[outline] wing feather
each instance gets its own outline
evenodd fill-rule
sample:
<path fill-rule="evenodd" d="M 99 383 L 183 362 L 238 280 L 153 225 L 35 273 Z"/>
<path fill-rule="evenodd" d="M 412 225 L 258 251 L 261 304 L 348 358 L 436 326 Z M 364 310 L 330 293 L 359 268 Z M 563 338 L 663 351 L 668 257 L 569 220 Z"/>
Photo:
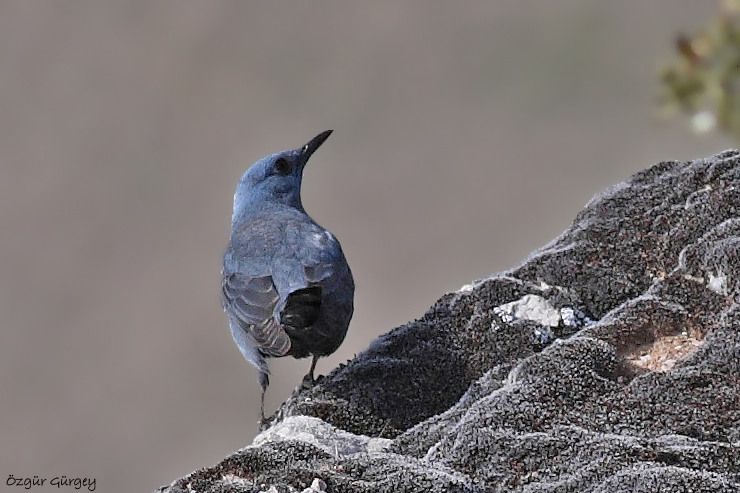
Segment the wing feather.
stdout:
<path fill-rule="evenodd" d="M 274 310 L 281 299 L 270 276 L 253 277 L 240 273 L 232 273 L 224 277 L 222 284 L 223 302 L 224 308 L 239 326 L 250 335 L 260 353 L 271 356 L 284 356 L 290 350 L 291 342 L 287 334 L 274 318 Z"/>

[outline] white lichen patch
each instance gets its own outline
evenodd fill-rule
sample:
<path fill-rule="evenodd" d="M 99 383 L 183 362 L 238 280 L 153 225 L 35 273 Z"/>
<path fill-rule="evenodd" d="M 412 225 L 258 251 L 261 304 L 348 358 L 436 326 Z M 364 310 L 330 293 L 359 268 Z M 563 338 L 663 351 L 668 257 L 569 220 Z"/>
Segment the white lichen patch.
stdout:
<path fill-rule="evenodd" d="M 494 308 L 494 312 L 496 313 L 506 322 L 523 319 L 533 321 L 545 326 L 552 327 L 557 327 L 561 321 L 561 316 L 559 311 L 543 297 L 529 294 L 524 296 L 518 300 Z"/>
<path fill-rule="evenodd" d="M 327 485 L 322 479 L 318 478 L 314 478 L 314 479 L 309 487 L 304 489 L 301 493 L 322 493 L 326 492 Z"/>
<path fill-rule="evenodd" d="M 471 293 L 474 289 L 485 281 L 485 279 L 481 280 L 477 280 L 471 283 L 463 285 L 463 286 L 458 289 L 457 293 L 463 294 L 467 294 Z"/>
<path fill-rule="evenodd" d="M 563 322 L 563 324 L 569 327 L 573 327 L 579 325 L 579 316 L 578 318 L 574 309 L 569 307 L 565 307 L 560 310 L 560 316 Z"/>
<path fill-rule="evenodd" d="M 290 416 L 256 436 L 251 446 L 259 446 L 269 442 L 279 442 L 289 440 L 297 440 L 312 444 L 337 458 L 362 453 L 382 452 L 390 446 L 392 440 L 380 438 L 374 438 L 363 435 L 357 435 L 341 430 L 318 418 L 305 416 Z"/>
<path fill-rule="evenodd" d="M 725 274 L 718 272 L 717 275 L 709 272 L 708 278 L 707 287 L 712 291 L 718 294 L 727 296 L 729 294 L 727 277 Z"/>
<path fill-rule="evenodd" d="M 467 294 L 473 291 L 475 284 L 471 283 L 470 284 L 466 284 L 460 287 L 457 292 L 463 294 Z"/>
<path fill-rule="evenodd" d="M 582 311 L 571 307 L 562 307 L 559 312 L 562 322 L 564 326 L 572 328 L 580 328 L 594 323 L 595 322 Z"/>
<path fill-rule="evenodd" d="M 221 480 L 224 485 L 235 486 L 253 486 L 253 481 L 249 481 L 244 478 L 237 476 L 233 474 L 226 474 L 222 476 Z"/>

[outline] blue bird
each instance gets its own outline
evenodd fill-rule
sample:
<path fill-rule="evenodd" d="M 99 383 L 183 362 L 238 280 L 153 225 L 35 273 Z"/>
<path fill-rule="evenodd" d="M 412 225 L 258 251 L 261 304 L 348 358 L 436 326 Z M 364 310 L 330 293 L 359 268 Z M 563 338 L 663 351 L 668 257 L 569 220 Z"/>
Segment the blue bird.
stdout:
<path fill-rule="evenodd" d="M 296 358 L 312 357 L 310 369 L 303 384 L 313 384 L 315 366 L 318 358 L 333 353 L 344 340 L 353 312 L 354 281 L 340 244 L 334 235 L 316 223 L 304 210 L 300 193 L 304 167 L 311 156 L 333 131 L 328 130 L 318 135 L 301 148 L 271 154 L 255 162 L 242 176 L 235 190 L 230 241 L 224 255 L 222 277 L 222 305 L 227 316 L 232 336 L 244 358 L 258 370 L 261 389 L 261 420 L 264 425 L 264 396 L 270 380 L 267 358 L 289 356 Z"/>

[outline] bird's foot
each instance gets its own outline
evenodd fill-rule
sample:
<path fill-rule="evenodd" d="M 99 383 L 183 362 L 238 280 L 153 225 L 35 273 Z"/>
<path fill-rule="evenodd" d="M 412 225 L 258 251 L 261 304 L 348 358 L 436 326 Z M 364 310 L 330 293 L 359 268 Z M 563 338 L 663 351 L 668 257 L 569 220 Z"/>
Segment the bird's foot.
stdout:
<path fill-rule="evenodd" d="M 312 374 L 308 374 L 304 376 L 300 386 L 301 389 L 306 390 L 310 389 L 320 382 L 324 379 L 324 375 L 319 375 L 318 377 L 314 378 Z"/>
<path fill-rule="evenodd" d="M 300 387 L 303 389 L 309 389 L 313 387 L 315 385 L 316 381 L 312 374 L 306 374 L 303 378 Z"/>
<path fill-rule="evenodd" d="M 311 374 L 306 374 L 308 375 L 304 376 L 300 384 L 296 386 L 292 394 L 293 398 L 299 394 L 304 391 L 310 390 L 318 383 L 324 379 L 323 375 L 318 376 L 317 378 L 312 378 Z"/>

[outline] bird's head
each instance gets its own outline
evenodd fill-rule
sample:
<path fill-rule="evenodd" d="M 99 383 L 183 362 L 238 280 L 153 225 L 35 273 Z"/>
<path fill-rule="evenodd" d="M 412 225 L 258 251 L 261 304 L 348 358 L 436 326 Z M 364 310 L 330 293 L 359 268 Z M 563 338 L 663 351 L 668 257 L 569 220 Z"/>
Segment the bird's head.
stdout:
<path fill-rule="evenodd" d="M 270 204 L 279 204 L 303 210 L 300 194 L 303 170 L 310 157 L 331 134 L 333 130 L 327 130 L 316 136 L 301 148 L 284 151 L 268 155 L 257 161 L 247 170 L 241 178 L 235 192 L 234 201 L 233 220 L 248 212 L 259 209 Z"/>

